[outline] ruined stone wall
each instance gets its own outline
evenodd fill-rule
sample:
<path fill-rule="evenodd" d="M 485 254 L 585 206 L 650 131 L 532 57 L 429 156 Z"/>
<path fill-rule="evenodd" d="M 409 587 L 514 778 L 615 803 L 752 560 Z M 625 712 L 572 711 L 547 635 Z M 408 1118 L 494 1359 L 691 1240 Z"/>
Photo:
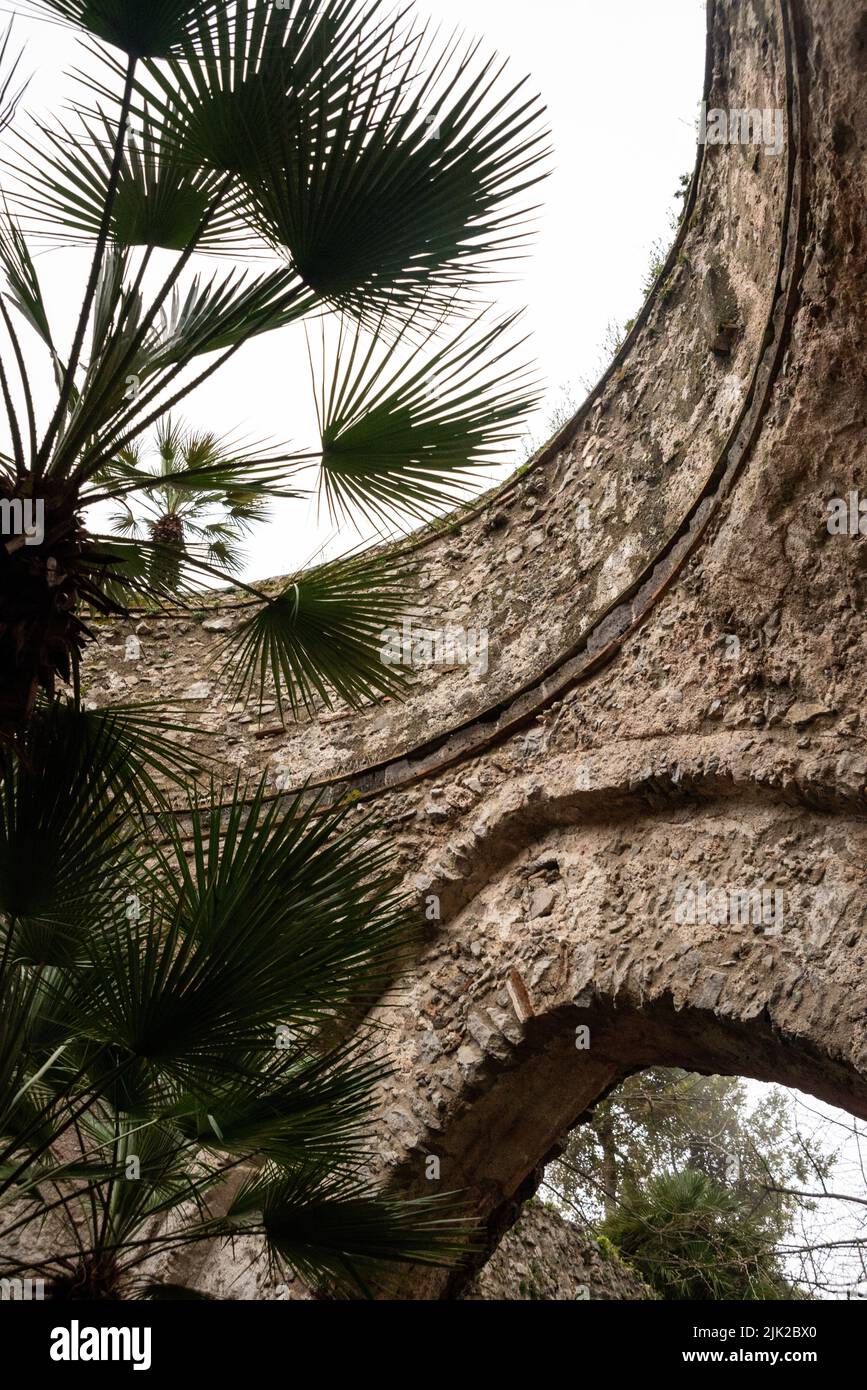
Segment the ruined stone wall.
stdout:
<path fill-rule="evenodd" d="M 828 503 L 865 485 L 865 273 L 867 8 L 841 0 L 721 0 L 711 4 L 706 96 L 710 107 L 780 107 L 787 134 L 781 154 L 737 143 L 702 150 L 681 236 L 650 300 L 609 374 L 533 466 L 467 517 L 412 543 L 419 578 L 413 611 L 427 628 L 456 625 L 489 632 L 489 669 L 420 672 L 409 700 L 354 714 L 339 709 L 284 729 L 271 704 L 246 712 L 223 703 L 211 662 L 237 611 L 231 596 L 199 618 L 143 619 L 136 630 L 108 629 L 88 697 L 103 702 L 125 695 L 186 694 L 201 748 L 250 774 L 265 770 L 276 795 L 326 771 L 335 801 L 351 793 L 377 817 L 420 904 L 440 903 L 412 972 L 382 1010 L 394 1075 L 383 1087 L 380 1145 L 383 1177 L 405 1190 L 429 1192 L 424 1159 L 438 1156 L 443 1190 L 465 1189 L 496 1246 L 550 1148 L 621 1077 L 652 1063 L 740 1074 L 794 1085 L 867 1116 L 867 975 L 864 909 L 867 724 L 863 710 L 865 539 L 828 533 Z M 183 1270 L 184 1278 L 267 1297 L 243 1251 Z M 458 1297 L 462 1280 L 423 1272 L 405 1278 L 405 1297 Z M 777 916 L 742 919 L 734 903 L 751 890 L 781 895 Z"/>
<path fill-rule="evenodd" d="M 694 208 L 653 297 L 611 370 L 571 424 L 529 471 L 486 499 L 471 515 L 410 544 L 418 581 L 406 614 L 425 629 L 485 632 L 488 636 L 487 664 L 419 672 L 410 699 L 360 714 L 341 708 L 283 727 L 272 698 L 251 708 L 227 703 L 217 672 L 226 635 L 241 618 L 246 596 L 232 595 L 204 613 L 168 621 L 145 617 L 128 629 L 115 624 L 102 627 L 102 650 L 87 663 L 87 697 L 100 703 L 130 696 L 178 696 L 203 737 L 192 740 L 208 757 L 257 776 L 264 771 L 275 791 L 293 787 L 310 776 L 340 777 L 401 758 L 516 696 L 588 639 L 595 628 L 671 538 L 710 474 L 747 398 L 772 303 L 785 192 L 785 161 L 751 149 L 720 147 L 712 155 L 727 167 L 716 176 L 701 172 Z M 771 36 L 773 3 L 746 6 L 732 36 L 731 68 L 722 68 L 712 100 L 727 105 L 744 89 L 770 108 L 783 103 L 782 57 L 771 46 L 757 71 L 753 50 L 756 34 Z"/>
<path fill-rule="evenodd" d="M 555 1211 L 536 1201 L 525 1205 L 519 1220 L 503 1239 L 495 1253 L 464 1294 L 464 1299 L 475 1301 L 642 1301 L 654 1298 L 654 1294 L 628 1266 L 602 1247 L 589 1235 L 567 1221 Z"/>

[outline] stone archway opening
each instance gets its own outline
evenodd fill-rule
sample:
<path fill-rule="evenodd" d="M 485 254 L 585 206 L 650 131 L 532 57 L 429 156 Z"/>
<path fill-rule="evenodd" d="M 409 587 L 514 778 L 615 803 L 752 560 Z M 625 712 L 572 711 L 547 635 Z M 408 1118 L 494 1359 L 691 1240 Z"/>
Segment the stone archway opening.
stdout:
<path fill-rule="evenodd" d="M 495 1271 L 543 1225 L 534 1208 L 541 1201 L 552 1234 L 535 1242 L 545 1255 L 543 1287 L 551 1289 L 558 1264 L 556 1233 L 558 1218 L 592 1250 L 595 1239 L 605 1254 L 625 1260 L 659 1297 L 685 1300 L 754 1297 L 856 1300 L 865 1297 L 867 1269 L 867 1223 L 863 1155 L 867 1126 L 847 1114 L 780 1085 L 653 1067 L 634 1074 L 618 1086 L 569 1135 L 558 1158 L 546 1167 L 534 1204 L 522 1211 L 517 1230 L 508 1235 L 495 1258 Z M 562 1276 L 555 1297 L 610 1297 L 603 1283 L 598 1295 L 592 1281 L 572 1290 Z M 582 1277 L 586 1260 L 577 1259 Z"/>
<path fill-rule="evenodd" d="M 829 814 L 739 783 L 736 761 L 720 762 L 704 780 L 682 755 L 665 788 L 659 766 L 643 785 L 591 787 L 569 760 L 547 778 L 516 779 L 476 831 L 476 873 L 450 879 L 446 854 L 442 882 L 425 880 L 424 891 L 441 888 L 449 919 L 418 962 L 409 994 L 390 1015 L 396 1074 L 382 1109 L 385 1161 L 401 1187 L 429 1192 L 426 1162 L 433 1154 L 443 1188 L 468 1192 L 495 1246 L 569 1130 L 627 1076 L 654 1066 L 753 1079 L 801 1090 L 862 1119 L 867 1117 L 863 935 L 859 887 L 865 835 L 861 817 Z M 437 1282 L 422 1274 L 409 1296 L 430 1296 Z M 463 1275 L 438 1293 L 457 1297 Z M 480 883 L 482 862 L 491 876 Z"/>

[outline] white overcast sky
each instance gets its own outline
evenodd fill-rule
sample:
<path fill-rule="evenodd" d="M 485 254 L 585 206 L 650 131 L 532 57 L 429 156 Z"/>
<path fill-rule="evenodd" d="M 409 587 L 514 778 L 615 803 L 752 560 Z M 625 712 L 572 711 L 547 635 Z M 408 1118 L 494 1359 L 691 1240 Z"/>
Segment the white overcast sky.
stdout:
<path fill-rule="evenodd" d="M 504 308 L 526 306 L 532 348 L 551 399 L 566 385 L 594 375 L 608 322 L 631 318 L 640 302 L 640 287 L 655 241 L 669 237 L 669 217 L 680 175 L 693 168 L 704 62 L 705 14 L 703 0 L 429 0 L 418 0 L 416 12 L 442 26 L 444 38 L 457 28 L 484 40 L 484 47 L 510 59 L 515 76 L 529 75 L 548 106 L 554 152 L 552 177 L 543 187 L 538 237 L 516 283 L 496 291 Z M 298 326 L 253 342 L 191 401 L 185 416 L 197 427 L 316 446 L 315 425 L 303 329 Z M 332 533 L 324 517 L 319 525 L 315 501 L 277 504 L 272 525 L 259 531 L 249 547 L 248 578 L 287 573 L 302 565 Z M 59 93 L 71 92 L 63 74 L 83 60 L 81 48 L 70 30 L 18 16 L 18 37 L 28 39 L 27 67 L 37 71 L 25 105 L 37 115 L 57 109 Z M 89 253 L 80 249 L 72 253 L 51 251 L 40 256 L 40 272 L 59 318 L 70 324 L 81 299 Z M 327 553 L 335 553 L 357 539 L 350 535 L 335 540 Z M 536 434 L 542 430 L 543 414 L 533 424 Z"/>

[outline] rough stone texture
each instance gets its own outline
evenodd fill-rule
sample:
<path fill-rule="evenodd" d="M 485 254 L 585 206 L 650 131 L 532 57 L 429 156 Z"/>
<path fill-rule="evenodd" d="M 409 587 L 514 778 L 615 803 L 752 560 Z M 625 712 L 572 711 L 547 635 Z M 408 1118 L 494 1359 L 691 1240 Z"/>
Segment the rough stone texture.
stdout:
<path fill-rule="evenodd" d="M 784 107 L 787 147 L 779 157 L 746 145 L 709 146 L 700 158 L 682 237 L 622 352 L 588 402 L 528 471 L 467 517 L 415 540 L 409 550 L 418 569 L 416 613 L 427 627 L 486 627 L 492 652 L 488 674 L 434 669 L 420 674 L 409 701 L 353 714 L 341 709 L 284 729 L 271 704 L 247 714 L 224 703 L 211 661 L 238 611 L 231 596 L 200 616 L 113 626 L 90 669 L 92 700 L 186 692 L 197 745 L 250 774 L 264 769 L 276 794 L 326 770 L 335 801 L 353 793 L 374 810 L 419 900 L 419 921 L 434 897 L 441 907 L 412 973 L 382 1010 L 394 1070 L 382 1102 L 382 1174 L 398 1188 L 426 1192 L 425 1156 L 440 1157 L 442 1189 L 465 1188 L 496 1238 L 547 1152 L 608 1089 L 630 1072 L 653 1063 L 778 1080 L 867 1117 L 867 974 L 864 907 L 867 726 L 863 705 L 865 538 L 828 534 L 828 503 L 863 485 L 867 410 L 865 211 L 867 207 L 867 8 L 844 0 L 722 0 L 712 5 L 706 94 L 710 107 Z M 782 892 L 782 921 L 739 921 L 737 911 L 681 920 L 677 892 Z M 270 1296 L 246 1250 L 187 1264 L 173 1275 L 240 1297 Z M 459 1296 L 461 1279 L 411 1272 L 400 1289 L 407 1298 Z M 129 635 L 140 638 L 141 659 L 127 658 Z"/>
<path fill-rule="evenodd" d="M 605 1253 L 596 1241 L 560 1216 L 557 1212 L 536 1202 L 526 1204 L 519 1220 L 503 1239 L 497 1250 L 463 1296 L 466 1300 L 511 1301 L 541 1300 L 564 1301 L 641 1301 L 654 1298 L 654 1294 L 632 1270 L 618 1259 Z"/>

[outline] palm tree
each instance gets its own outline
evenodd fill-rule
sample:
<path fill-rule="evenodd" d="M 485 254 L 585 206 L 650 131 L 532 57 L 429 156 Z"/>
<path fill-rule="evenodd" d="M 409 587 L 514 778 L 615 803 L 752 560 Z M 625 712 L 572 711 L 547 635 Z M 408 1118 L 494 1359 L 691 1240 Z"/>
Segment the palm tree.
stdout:
<path fill-rule="evenodd" d="M 628 1188 L 618 1208 L 608 1216 L 600 1229 L 626 1261 L 666 1300 L 763 1300 L 793 1297 L 792 1290 L 781 1271 L 775 1249 L 776 1235 L 758 1210 L 749 1210 L 738 1193 L 724 1188 L 699 1171 L 688 1169 L 680 1173 L 664 1173 L 653 1178 L 644 1188 Z"/>
<path fill-rule="evenodd" d="M 7 342 L 0 368 L 0 389 L 8 423 L 8 448 L 0 458 L 0 494 L 7 537 L 0 551 L 0 738 L 19 741 L 40 690 L 51 699 L 58 681 L 74 683 L 89 640 L 88 613 L 122 616 L 136 603 L 156 603 L 166 592 L 159 557 L 178 562 L 176 522 L 141 538 L 106 537 L 91 530 L 92 503 L 161 497 L 243 496 L 245 508 L 285 492 L 292 471 L 316 461 L 327 500 L 339 516 L 360 509 L 389 526 L 398 511 L 415 522 L 467 495 L 480 467 L 502 460 L 537 395 L 535 384 L 514 354 L 513 318 L 487 319 L 479 296 L 525 243 L 526 193 L 540 178 L 545 145 L 538 100 L 503 80 L 503 65 L 455 39 L 441 47 L 404 10 L 387 16 L 381 0 L 296 0 L 286 6 L 243 0 L 24 0 L 25 11 L 66 24 L 88 37 L 92 63 L 73 122 L 32 123 L 11 137 L 6 211 L 0 221 L 0 268 L 6 280 L 0 315 Z M 294 707 L 314 688 L 318 698 L 377 699 L 401 689 L 400 673 L 384 669 L 367 618 L 372 607 L 392 608 L 406 597 L 407 577 L 389 556 L 381 563 L 364 556 L 359 567 L 293 577 L 282 594 L 244 585 L 252 607 L 237 648 L 241 682 L 260 658 Z M 249 456 L 176 457 L 157 474 L 139 464 L 141 439 L 254 338 L 312 317 L 340 322 L 334 354 L 314 363 L 322 436 L 313 447 L 293 453 L 280 446 Z M 37 271 L 34 246 L 88 247 L 90 258 L 81 311 L 69 344 L 53 323 Z M 341 661 L 309 624 L 299 651 L 310 583 L 327 609 L 331 582 L 343 641 Z M 185 584 L 228 579 L 225 557 L 186 549 L 179 564 Z M 43 419 L 31 388 L 30 347 L 49 354 L 57 395 Z M 20 535 L 24 504 L 42 509 L 43 537 Z M 196 269 L 205 256 L 217 257 L 217 270 Z"/>
<path fill-rule="evenodd" d="M 177 592 L 182 588 L 183 561 L 202 557 L 208 564 L 234 576 L 243 567 L 244 555 L 239 544 L 256 523 L 264 522 L 268 516 L 267 502 L 259 495 L 238 489 L 178 488 L 171 483 L 172 474 L 224 467 L 235 457 L 230 443 L 211 432 L 197 433 L 168 417 L 157 424 L 154 441 L 157 464 L 151 471 L 161 479 L 161 486 L 144 496 L 136 510 L 122 494 L 111 525 L 117 534 L 139 541 L 150 539 L 154 547 L 149 559 L 148 578 L 154 587 Z M 103 486 L 138 478 L 143 470 L 144 443 L 138 440 L 119 453 L 98 479 Z M 248 461 L 256 455 L 245 449 L 242 456 Z"/>
<path fill-rule="evenodd" d="M 406 905 L 389 886 L 387 847 L 373 848 L 366 827 L 344 809 L 326 813 L 309 798 L 284 808 L 236 785 L 226 807 L 191 808 L 184 830 L 172 816 L 139 812 L 166 751 L 153 719 L 140 714 L 86 711 L 62 697 L 40 707 L 26 730 L 25 756 L 6 766 L 0 819 L 0 1276 L 42 1275 L 56 1299 L 149 1295 L 153 1258 L 197 1241 L 257 1237 L 279 1274 L 289 1266 L 331 1292 L 369 1292 L 381 1278 L 382 1261 L 448 1262 L 463 1248 L 466 1226 L 448 1202 L 396 1200 L 377 1192 L 366 1175 L 366 1132 L 381 1068 L 372 1036 L 352 1025 L 395 975 L 414 933 Z M 208 1204 L 213 1189 L 234 1173 L 245 1179 L 226 1213 L 214 1214 Z M 174 751 L 174 774 L 183 779 L 183 754 Z M 47 1230 L 48 1253 L 35 1253 Z"/>

